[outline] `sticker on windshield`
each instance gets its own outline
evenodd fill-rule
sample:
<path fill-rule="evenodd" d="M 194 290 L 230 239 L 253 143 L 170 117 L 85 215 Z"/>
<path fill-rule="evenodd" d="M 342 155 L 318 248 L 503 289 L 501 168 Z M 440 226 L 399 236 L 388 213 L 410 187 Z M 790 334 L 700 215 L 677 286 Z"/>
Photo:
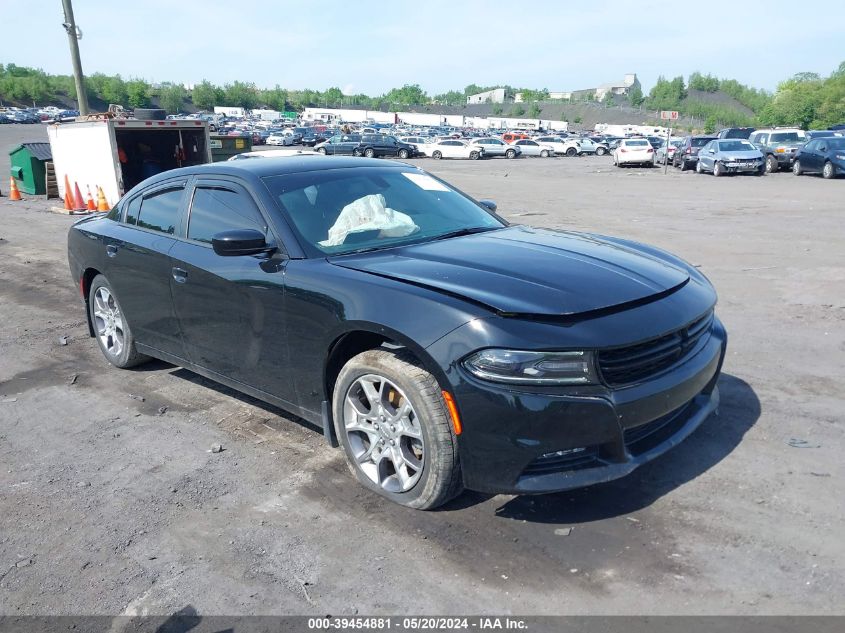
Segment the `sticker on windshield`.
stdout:
<path fill-rule="evenodd" d="M 440 191 L 449 192 L 448 188 L 430 176 L 425 174 L 417 173 L 411 173 L 403 172 L 403 175 L 422 189 L 432 191 Z"/>

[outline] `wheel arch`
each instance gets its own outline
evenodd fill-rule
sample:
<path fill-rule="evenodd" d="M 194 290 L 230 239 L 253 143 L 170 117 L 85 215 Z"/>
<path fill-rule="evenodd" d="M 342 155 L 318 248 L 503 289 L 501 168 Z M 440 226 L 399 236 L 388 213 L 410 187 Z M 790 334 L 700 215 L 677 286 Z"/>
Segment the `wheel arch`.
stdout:
<path fill-rule="evenodd" d="M 91 284 L 96 276 L 103 274 L 92 266 L 84 270 L 80 278 L 80 289 L 85 305 L 86 318 L 88 326 L 89 336 L 93 338 L 95 335 L 94 327 L 91 318 L 89 306 L 89 296 Z"/>

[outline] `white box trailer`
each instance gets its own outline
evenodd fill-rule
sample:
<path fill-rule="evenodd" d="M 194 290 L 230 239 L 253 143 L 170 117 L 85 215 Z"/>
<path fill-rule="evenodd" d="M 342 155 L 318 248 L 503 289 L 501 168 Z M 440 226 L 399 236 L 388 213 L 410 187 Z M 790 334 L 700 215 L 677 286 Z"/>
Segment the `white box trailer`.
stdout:
<path fill-rule="evenodd" d="M 127 191 L 152 174 L 180 167 L 211 163 L 211 153 L 208 123 L 202 120 L 162 120 L 100 119 L 48 125 L 48 134 L 60 196 L 64 198 L 66 175 L 72 191 L 77 184 L 84 197 L 89 187 L 96 202 L 97 186 L 102 188 L 109 206 L 113 206 Z"/>

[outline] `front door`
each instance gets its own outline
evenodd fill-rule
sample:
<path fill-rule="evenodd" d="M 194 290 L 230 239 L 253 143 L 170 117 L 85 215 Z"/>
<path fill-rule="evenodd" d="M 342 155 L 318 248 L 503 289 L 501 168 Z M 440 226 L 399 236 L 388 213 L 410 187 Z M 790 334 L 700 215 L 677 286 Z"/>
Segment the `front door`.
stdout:
<path fill-rule="evenodd" d="M 243 186 L 230 180 L 208 179 L 196 181 L 192 194 L 184 239 L 178 240 L 171 251 L 173 266 L 171 286 L 175 311 L 180 323 L 188 359 L 195 364 L 228 378 L 261 390 L 287 401 L 294 397 L 288 374 L 286 330 L 283 318 L 284 295 L 283 280 L 285 259 L 275 256 L 218 256 L 210 244 L 214 235 L 223 231 L 238 229 L 255 229 L 264 233 L 269 245 L 277 244 L 259 207 Z"/>

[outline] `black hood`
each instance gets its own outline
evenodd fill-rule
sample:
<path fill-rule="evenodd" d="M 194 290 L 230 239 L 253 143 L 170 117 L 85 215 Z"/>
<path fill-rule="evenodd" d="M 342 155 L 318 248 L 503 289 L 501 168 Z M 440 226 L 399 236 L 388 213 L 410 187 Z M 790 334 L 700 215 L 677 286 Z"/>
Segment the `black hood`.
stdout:
<path fill-rule="evenodd" d="M 519 226 L 468 236 L 439 240 L 381 251 L 329 258 L 333 264 L 434 289 L 483 304 L 501 313 L 530 315 L 573 316 L 643 301 L 655 296 L 670 293 L 689 281 L 688 271 L 680 266 L 639 250 L 587 234 L 553 231 Z"/>

